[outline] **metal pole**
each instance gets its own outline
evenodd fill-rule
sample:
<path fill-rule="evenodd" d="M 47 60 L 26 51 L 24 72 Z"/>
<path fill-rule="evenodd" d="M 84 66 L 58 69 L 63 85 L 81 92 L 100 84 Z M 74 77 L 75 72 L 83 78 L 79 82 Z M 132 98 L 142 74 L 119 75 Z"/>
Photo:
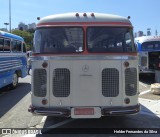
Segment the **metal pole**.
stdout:
<path fill-rule="evenodd" d="M 10 30 L 9 30 L 11 34 L 11 0 L 9 0 L 9 20 Z"/>

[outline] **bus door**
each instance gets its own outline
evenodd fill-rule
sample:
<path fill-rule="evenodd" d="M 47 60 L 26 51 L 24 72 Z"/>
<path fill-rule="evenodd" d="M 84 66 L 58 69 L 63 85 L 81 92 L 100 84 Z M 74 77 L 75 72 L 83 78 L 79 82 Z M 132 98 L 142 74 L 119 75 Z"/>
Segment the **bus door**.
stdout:
<path fill-rule="evenodd" d="M 141 48 L 142 44 L 140 43 L 138 43 L 139 51 L 139 61 L 140 67 L 139 65 L 140 69 L 139 67 L 140 71 L 147 70 L 148 68 L 148 51 L 142 51 L 142 46 Z"/>

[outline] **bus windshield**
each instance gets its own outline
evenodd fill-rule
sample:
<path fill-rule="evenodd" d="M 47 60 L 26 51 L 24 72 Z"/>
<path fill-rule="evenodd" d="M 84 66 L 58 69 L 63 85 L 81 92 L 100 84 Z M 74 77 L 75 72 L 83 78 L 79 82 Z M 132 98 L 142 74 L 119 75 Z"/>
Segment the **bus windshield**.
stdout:
<path fill-rule="evenodd" d="M 88 51 L 91 52 L 135 52 L 136 50 L 134 46 L 132 31 L 132 30 L 127 28 L 109 27 L 89 27 L 87 31 L 87 39 Z"/>
<path fill-rule="evenodd" d="M 55 27 L 53 28 L 45 28 L 36 30 L 34 38 L 34 50 L 33 48 L 34 53 L 78 53 L 83 51 L 83 29 L 79 27 Z"/>
<path fill-rule="evenodd" d="M 43 28 L 36 30 L 34 40 L 34 53 L 57 53 L 55 54 L 62 53 L 79 53 L 84 51 L 84 35 L 83 28 L 79 27 L 54 27 L 52 28 Z M 132 29 L 120 27 L 121 28 L 115 27 L 88 27 L 86 31 L 86 39 L 87 39 L 86 43 L 88 52 L 95 53 L 104 52 L 135 52 L 136 50 L 134 44 L 133 36 L 132 33 Z"/>
<path fill-rule="evenodd" d="M 151 42 L 146 42 L 142 43 L 142 49 L 143 51 L 152 50 L 160 50 L 160 41 L 149 41 Z"/>

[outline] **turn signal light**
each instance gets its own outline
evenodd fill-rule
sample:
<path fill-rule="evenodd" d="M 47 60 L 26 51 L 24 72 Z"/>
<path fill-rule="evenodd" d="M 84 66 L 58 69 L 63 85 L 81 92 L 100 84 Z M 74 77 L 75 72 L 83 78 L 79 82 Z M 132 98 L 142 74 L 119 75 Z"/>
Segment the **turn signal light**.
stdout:
<path fill-rule="evenodd" d="M 48 64 L 47 62 L 43 62 L 42 65 L 43 68 L 47 68 Z"/>
<path fill-rule="evenodd" d="M 42 102 L 43 105 L 46 105 L 48 103 L 47 99 L 43 99 Z"/>
<path fill-rule="evenodd" d="M 129 98 L 125 98 L 124 101 L 124 103 L 129 104 L 130 103 L 130 99 Z"/>
<path fill-rule="evenodd" d="M 129 62 L 125 61 L 124 63 L 124 67 L 129 67 Z"/>

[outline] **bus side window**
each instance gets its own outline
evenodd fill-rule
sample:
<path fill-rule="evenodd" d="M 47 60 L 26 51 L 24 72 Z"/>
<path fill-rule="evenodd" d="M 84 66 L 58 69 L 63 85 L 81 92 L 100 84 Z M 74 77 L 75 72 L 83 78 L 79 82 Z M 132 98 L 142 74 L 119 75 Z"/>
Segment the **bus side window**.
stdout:
<path fill-rule="evenodd" d="M 22 52 L 22 42 L 18 41 L 17 42 L 17 52 Z"/>
<path fill-rule="evenodd" d="M 4 43 L 4 39 L 2 38 L 0 38 L 0 51 L 3 51 Z"/>
<path fill-rule="evenodd" d="M 131 36 L 129 32 L 126 32 L 125 37 L 125 41 L 126 51 L 129 52 L 135 52 L 136 50 L 136 48 L 134 43 L 131 39 Z"/>
<path fill-rule="evenodd" d="M 13 52 L 17 52 L 16 45 L 17 42 L 14 40 L 12 42 L 12 50 Z"/>
<path fill-rule="evenodd" d="M 12 43 L 12 51 L 15 52 L 22 52 L 22 42 L 13 40 Z"/>
<path fill-rule="evenodd" d="M 10 40 L 8 39 L 4 39 L 4 51 L 10 51 Z"/>
<path fill-rule="evenodd" d="M 23 53 L 26 53 L 26 47 L 24 42 L 23 45 Z"/>

